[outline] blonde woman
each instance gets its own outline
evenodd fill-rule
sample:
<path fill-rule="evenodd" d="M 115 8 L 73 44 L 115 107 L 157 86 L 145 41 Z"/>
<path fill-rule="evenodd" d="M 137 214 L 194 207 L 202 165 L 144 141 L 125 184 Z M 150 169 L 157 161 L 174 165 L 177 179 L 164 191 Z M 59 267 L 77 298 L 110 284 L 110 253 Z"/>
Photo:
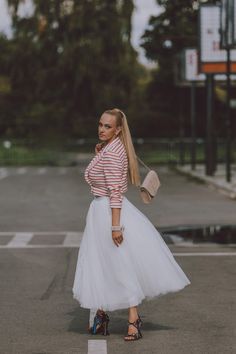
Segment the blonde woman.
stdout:
<path fill-rule="evenodd" d="M 95 156 L 85 170 L 85 179 L 91 188 L 91 192 L 94 197 L 90 205 L 86 219 L 86 224 L 81 243 L 77 263 L 73 287 L 73 297 L 79 302 L 81 307 L 96 311 L 93 324 L 89 329 L 92 334 L 100 333 L 105 335 L 109 334 L 108 329 L 109 315 L 104 311 L 111 311 L 128 308 L 128 331 L 123 340 L 132 341 L 142 338 L 141 327 L 142 321 L 138 311 L 138 306 L 145 299 L 149 300 L 155 297 L 183 289 L 190 281 L 175 260 L 169 249 L 159 233 L 146 216 L 133 205 L 124 194 L 128 187 L 128 181 L 136 186 L 140 185 L 140 176 L 135 152 L 126 117 L 122 111 L 115 108 L 104 112 L 99 120 L 98 133 L 100 141 L 95 148 Z"/>

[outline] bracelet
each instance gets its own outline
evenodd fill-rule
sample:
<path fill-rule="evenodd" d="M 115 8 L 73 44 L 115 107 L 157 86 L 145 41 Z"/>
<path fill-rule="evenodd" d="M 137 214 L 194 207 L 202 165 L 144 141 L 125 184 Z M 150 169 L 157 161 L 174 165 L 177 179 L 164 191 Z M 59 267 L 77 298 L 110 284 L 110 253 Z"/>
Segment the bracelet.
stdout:
<path fill-rule="evenodd" d="M 112 226 L 112 231 L 123 231 L 124 230 L 124 226 L 120 226 L 116 225 L 114 226 Z"/>

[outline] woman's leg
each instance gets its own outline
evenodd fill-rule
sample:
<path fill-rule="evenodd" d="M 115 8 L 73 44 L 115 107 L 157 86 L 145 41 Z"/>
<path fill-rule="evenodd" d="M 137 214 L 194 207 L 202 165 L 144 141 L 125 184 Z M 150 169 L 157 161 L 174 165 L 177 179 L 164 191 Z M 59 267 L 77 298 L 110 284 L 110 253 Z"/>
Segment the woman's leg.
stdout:
<path fill-rule="evenodd" d="M 129 313 L 128 320 L 129 322 L 133 322 L 137 320 L 138 318 L 138 307 L 136 306 L 132 307 L 129 308 Z M 132 334 L 137 332 L 137 330 L 134 326 L 130 325 L 129 327 L 128 325 L 128 334 Z M 131 340 L 133 339 L 129 337 L 128 337 L 127 338 Z"/>
<path fill-rule="evenodd" d="M 92 327 L 94 320 L 94 318 L 96 314 L 97 310 L 95 309 L 90 309 L 89 320 L 89 328 Z"/>
<path fill-rule="evenodd" d="M 89 326 L 92 327 L 94 320 L 94 318 L 98 310 L 103 311 L 101 308 L 99 309 L 90 309 L 89 316 Z"/>
<path fill-rule="evenodd" d="M 129 310 L 129 322 L 134 322 L 138 317 L 138 313 L 137 306 L 133 306 L 135 307 L 130 307 Z"/>

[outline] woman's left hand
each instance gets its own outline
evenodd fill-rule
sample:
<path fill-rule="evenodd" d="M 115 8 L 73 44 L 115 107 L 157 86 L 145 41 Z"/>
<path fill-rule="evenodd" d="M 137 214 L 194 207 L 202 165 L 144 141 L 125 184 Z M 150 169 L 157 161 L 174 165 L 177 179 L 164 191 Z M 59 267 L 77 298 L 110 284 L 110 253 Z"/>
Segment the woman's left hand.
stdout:
<path fill-rule="evenodd" d="M 104 143 L 103 142 L 101 143 L 96 144 L 95 149 L 95 153 L 98 154 L 104 146 Z"/>
<path fill-rule="evenodd" d="M 112 238 L 116 246 L 119 247 L 119 246 L 123 241 L 123 235 L 121 231 L 112 231 Z"/>

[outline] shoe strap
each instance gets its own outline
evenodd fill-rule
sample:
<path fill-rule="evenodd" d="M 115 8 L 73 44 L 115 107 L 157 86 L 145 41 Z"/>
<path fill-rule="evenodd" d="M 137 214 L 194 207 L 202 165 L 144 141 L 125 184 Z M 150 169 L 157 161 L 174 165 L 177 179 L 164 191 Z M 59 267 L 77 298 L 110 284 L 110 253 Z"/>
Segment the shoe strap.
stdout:
<path fill-rule="evenodd" d="M 137 330 L 138 328 L 137 324 L 136 326 L 137 321 L 137 320 L 133 322 L 129 322 L 128 320 L 128 325 L 133 325 Z"/>

